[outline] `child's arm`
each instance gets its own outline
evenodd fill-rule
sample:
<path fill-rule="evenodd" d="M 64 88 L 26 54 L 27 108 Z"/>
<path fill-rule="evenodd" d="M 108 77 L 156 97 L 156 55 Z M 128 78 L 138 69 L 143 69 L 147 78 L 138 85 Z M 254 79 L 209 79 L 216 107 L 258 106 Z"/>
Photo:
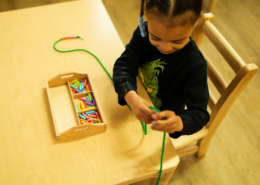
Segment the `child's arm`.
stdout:
<path fill-rule="evenodd" d="M 190 72 L 186 82 L 185 85 L 185 89 L 184 93 L 185 99 L 185 105 L 188 108 L 178 115 L 181 119 L 183 123 L 183 130 L 180 132 L 176 132 L 169 135 L 174 138 L 178 138 L 181 135 L 190 135 L 197 132 L 203 128 L 209 121 L 210 117 L 208 111 L 207 112 L 207 107 L 209 99 L 209 93 L 207 81 L 207 64 L 205 60 L 204 62 L 199 65 L 195 66 Z M 194 58 L 196 57 L 195 55 Z"/>
<path fill-rule="evenodd" d="M 184 135 L 189 135 L 197 132 L 203 128 L 209 121 L 210 120 L 210 116 L 207 110 L 207 107 L 209 99 L 209 93 L 207 81 L 207 65 L 206 60 L 204 64 L 199 67 L 198 67 L 191 72 L 187 81 L 185 88 L 185 103 L 187 107 L 187 109 L 183 111 L 184 112 L 179 115 L 180 116 L 183 122 L 184 126 L 184 128 L 181 134 Z M 175 137 L 174 133 L 172 136 Z M 175 134 L 178 136 L 178 133 Z"/>
<path fill-rule="evenodd" d="M 178 115 L 175 114 L 175 112 L 169 110 L 163 111 L 160 113 L 153 114 L 152 117 L 154 120 L 152 123 L 152 129 L 160 131 L 168 132 L 172 138 L 177 138 L 182 135 L 189 135 L 197 132 L 203 128 L 207 124 L 209 120 L 209 114 L 207 110 L 207 106 L 209 99 L 209 95 L 207 81 L 207 67 L 206 63 L 201 64 L 203 65 L 198 66 L 191 71 L 189 77 L 188 75 L 187 81 L 185 87 L 185 103 L 188 108 Z M 166 120 L 162 120 L 162 117 L 166 117 Z"/>
<path fill-rule="evenodd" d="M 115 90 L 118 95 L 118 103 L 121 105 L 125 105 L 127 104 L 124 98 L 124 95 L 128 92 L 132 90 L 137 92 L 137 87 L 136 78 L 138 74 L 139 61 L 143 54 L 144 46 L 145 39 L 149 39 L 147 38 L 142 38 L 140 32 L 139 28 L 137 26 L 137 28 L 134 32 L 133 36 L 130 41 L 130 43 L 126 45 L 125 51 L 122 54 L 116 61 L 114 65 L 113 72 L 113 79 Z"/>
<path fill-rule="evenodd" d="M 137 89 L 136 78 L 138 74 L 138 67 L 140 66 L 139 61 L 142 56 L 143 56 L 146 43 L 149 42 L 147 37 L 143 38 L 140 33 L 139 27 L 137 27 L 129 44 L 126 45 L 126 49 L 122 54 L 116 61 L 113 70 L 113 79 L 115 90 L 118 95 L 118 102 L 120 105 L 124 105 L 128 104 L 131 108 L 136 117 L 141 121 L 145 123 L 151 123 L 152 119 L 151 117 L 152 111 L 148 107 L 149 103 L 137 94 Z"/>

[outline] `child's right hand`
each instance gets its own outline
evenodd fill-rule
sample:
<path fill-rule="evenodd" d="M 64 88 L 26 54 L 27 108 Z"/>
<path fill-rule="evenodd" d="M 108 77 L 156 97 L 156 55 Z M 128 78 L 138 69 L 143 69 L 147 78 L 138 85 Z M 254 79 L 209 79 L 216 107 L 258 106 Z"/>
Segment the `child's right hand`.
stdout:
<path fill-rule="evenodd" d="M 133 112 L 137 119 L 147 124 L 150 124 L 153 120 L 151 117 L 151 116 L 153 113 L 153 111 L 152 110 L 148 108 L 149 104 L 148 101 L 147 101 L 139 96 L 135 91 L 132 90 L 128 92 L 124 95 L 124 98 L 127 103 L 131 108 Z"/>

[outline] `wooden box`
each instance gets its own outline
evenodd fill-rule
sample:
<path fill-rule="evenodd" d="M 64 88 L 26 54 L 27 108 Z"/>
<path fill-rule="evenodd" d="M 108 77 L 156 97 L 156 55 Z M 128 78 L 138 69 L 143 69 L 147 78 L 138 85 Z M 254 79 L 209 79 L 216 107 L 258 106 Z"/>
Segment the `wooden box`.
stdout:
<path fill-rule="evenodd" d="M 87 73 L 71 72 L 67 73 L 61 74 L 51 79 L 46 81 L 46 88 L 53 120 L 55 130 L 57 139 L 59 141 L 75 138 L 83 136 L 89 136 L 97 134 L 106 131 L 107 126 L 102 117 L 103 112 L 100 106 L 99 101 L 95 93 L 96 93 L 94 86 L 90 78 Z M 95 100 L 96 106 L 94 107 L 88 108 L 87 112 L 93 110 L 99 113 L 99 118 L 101 123 L 86 123 L 82 124 L 78 115 L 79 113 L 86 112 L 86 110 L 77 111 L 76 104 L 80 102 L 79 97 L 86 97 L 91 92 Z M 80 80 L 87 79 L 89 84 L 90 84 L 91 90 L 83 93 L 73 94 L 69 83 L 75 79 Z"/>

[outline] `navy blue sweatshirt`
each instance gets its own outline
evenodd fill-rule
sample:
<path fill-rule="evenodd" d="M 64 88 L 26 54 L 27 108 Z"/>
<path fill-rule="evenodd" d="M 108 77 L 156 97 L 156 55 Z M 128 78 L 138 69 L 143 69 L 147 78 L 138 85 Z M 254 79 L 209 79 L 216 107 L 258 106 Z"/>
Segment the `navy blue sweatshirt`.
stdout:
<path fill-rule="evenodd" d="M 137 27 L 129 44 L 127 44 L 125 50 L 119 58 L 115 62 L 113 70 L 113 78 L 115 90 L 118 95 L 118 102 L 121 106 L 127 104 L 123 97 L 125 93 L 131 90 L 137 90 L 136 78 L 139 77 L 147 91 L 149 96 L 155 107 L 159 108 L 161 111 L 166 110 L 174 111 L 176 115 L 180 116 L 183 122 L 183 130 L 179 132 L 170 133 L 170 137 L 177 138 L 182 135 L 190 135 L 202 129 L 210 119 L 207 109 L 207 105 L 209 100 L 209 95 L 207 81 L 207 63 L 198 48 L 194 40 L 190 39 L 189 43 L 180 50 L 176 52 L 167 55 L 163 54 L 154 46 L 150 42 L 148 36 L 143 38 L 140 33 L 139 27 Z M 145 24 L 146 31 L 148 34 L 147 22 Z M 187 109 L 184 108 L 186 104 Z"/>

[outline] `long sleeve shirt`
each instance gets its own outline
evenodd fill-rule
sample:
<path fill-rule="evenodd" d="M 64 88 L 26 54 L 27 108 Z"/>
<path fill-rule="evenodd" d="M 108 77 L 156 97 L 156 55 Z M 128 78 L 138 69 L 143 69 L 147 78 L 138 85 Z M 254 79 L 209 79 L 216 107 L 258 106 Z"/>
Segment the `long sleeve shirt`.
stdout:
<path fill-rule="evenodd" d="M 155 107 L 159 108 L 161 111 L 166 110 L 170 110 L 175 112 L 175 114 L 181 117 L 183 124 L 183 130 L 179 132 L 170 133 L 170 137 L 177 138 L 182 135 L 190 135 L 202 129 L 210 119 L 207 109 L 207 105 L 209 100 L 209 94 L 207 82 L 207 63 L 204 58 L 193 39 L 191 38 L 187 45 L 185 45 L 182 49 L 170 54 L 163 54 L 154 46 L 150 42 L 148 37 L 142 37 L 138 27 L 134 32 L 129 44 L 127 44 L 125 50 L 119 58 L 115 62 L 113 70 L 113 78 L 115 90 L 118 95 L 118 102 L 121 106 L 127 104 L 123 97 L 125 93 L 131 90 L 137 90 L 137 85 L 136 80 L 137 76 L 140 78 L 149 96 Z M 145 23 L 146 32 L 148 33 L 147 23 Z M 186 104 L 187 109 L 184 108 Z"/>

